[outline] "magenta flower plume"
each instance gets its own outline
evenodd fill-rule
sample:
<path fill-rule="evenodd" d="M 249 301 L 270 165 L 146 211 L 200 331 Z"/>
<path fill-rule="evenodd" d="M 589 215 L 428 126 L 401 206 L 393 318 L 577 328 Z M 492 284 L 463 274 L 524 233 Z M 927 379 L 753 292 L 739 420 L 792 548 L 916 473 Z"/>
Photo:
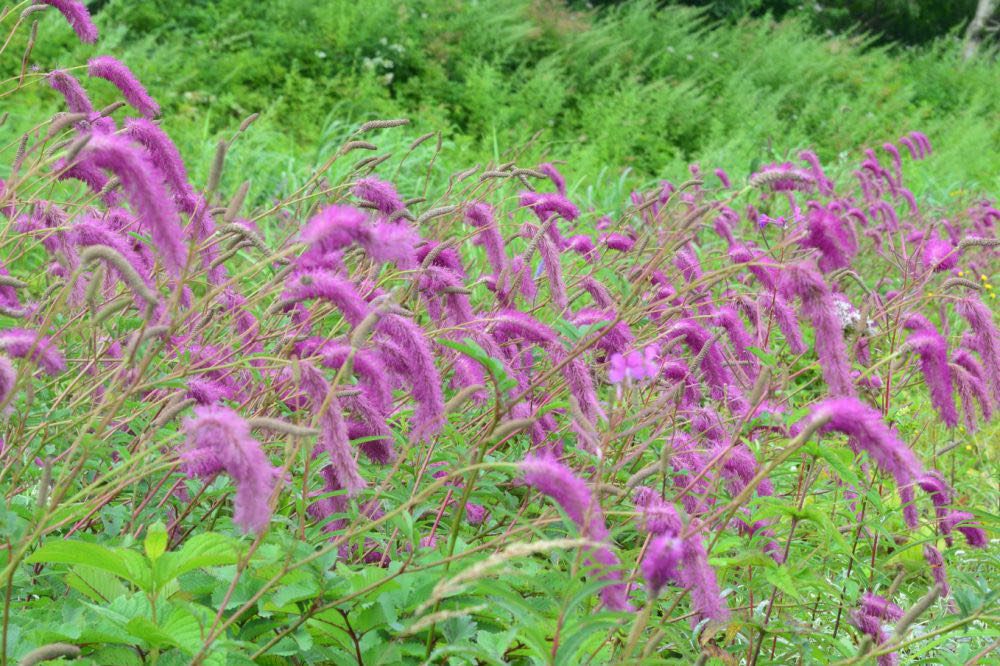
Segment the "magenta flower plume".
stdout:
<path fill-rule="evenodd" d="M 774 291 L 777 287 L 778 274 L 777 267 L 771 258 L 758 250 L 754 250 L 742 244 L 733 244 L 729 250 L 729 257 L 734 264 L 747 264 L 747 268 L 767 290 Z"/>
<path fill-rule="evenodd" d="M 857 249 L 857 244 L 849 218 L 842 218 L 829 208 L 811 204 L 807 217 L 807 234 L 803 241 L 804 246 L 815 248 L 820 254 L 818 262 L 819 268 L 825 272 L 850 266 Z"/>
<path fill-rule="evenodd" d="M 137 78 L 127 66 L 111 56 L 98 56 L 88 61 L 88 75 L 95 78 L 101 78 L 110 82 L 119 89 L 127 102 L 144 116 L 148 118 L 156 117 L 160 112 L 160 108 Z"/>
<path fill-rule="evenodd" d="M 580 214 L 578 207 L 571 202 L 562 194 L 529 192 L 521 192 L 519 196 L 519 202 L 521 206 L 531 209 L 542 223 L 554 216 L 558 216 L 570 222 L 576 220 Z"/>
<path fill-rule="evenodd" d="M 611 233 L 602 237 L 602 240 L 609 249 L 621 252 L 628 252 L 634 247 L 635 241 L 627 236 L 617 233 Z"/>
<path fill-rule="evenodd" d="M 732 187 L 730 179 L 727 173 L 724 169 L 720 168 L 716 168 L 714 171 L 715 175 L 719 178 L 723 188 L 728 189 Z"/>
<path fill-rule="evenodd" d="M 396 459 L 391 428 L 387 424 L 383 415 L 368 399 L 364 393 L 354 396 L 348 396 L 344 398 L 344 406 L 353 417 L 347 423 L 349 439 L 357 443 L 359 448 L 369 459 L 378 464 L 383 465 L 391 463 Z"/>
<path fill-rule="evenodd" d="M 566 194 L 566 185 L 565 178 L 553 164 L 549 163 L 544 163 L 538 166 L 538 171 L 548 176 L 560 195 L 565 196 Z"/>
<path fill-rule="evenodd" d="M 682 568 L 680 575 L 682 585 L 689 590 L 695 615 L 691 619 L 692 628 L 705 619 L 715 622 L 725 622 L 729 616 L 729 610 L 720 592 L 715 571 L 708 563 L 707 556 L 701 537 L 696 533 L 682 540 L 681 555 Z"/>
<path fill-rule="evenodd" d="M 142 150 L 124 138 L 117 136 L 94 136 L 85 149 L 87 158 L 99 167 L 113 172 L 119 179 L 128 199 L 144 226 L 150 229 L 154 245 L 163 259 L 165 268 L 174 276 L 178 276 L 186 261 L 186 248 L 183 242 L 183 235 L 177 211 L 164 188 L 162 176 Z"/>
<path fill-rule="evenodd" d="M 190 184 L 185 166 L 179 151 L 173 141 L 158 125 L 145 118 L 127 118 L 125 122 L 126 134 L 135 141 L 145 147 L 153 163 L 163 175 L 173 191 L 179 207 L 187 213 L 193 213 L 198 202 L 194 191 Z"/>
<path fill-rule="evenodd" d="M 66 370 L 66 362 L 62 354 L 49 339 L 31 330 L 15 328 L 0 331 L 0 349 L 12 358 L 27 358 L 37 365 L 49 375 L 56 375 Z"/>
<path fill-rule="evenodd" d="M 852 449 L 867 451 L 880 470 L 893 476 L 899 488 L 904 505 L 909 504 L 902 491 L 907 490 L 912 494 L 911 484 L 922 475 L 922 468 L 914 454 L 884 422 L 880 413 L 852 397 L 828 398 L 813 409 L 813 416 L 828 415 L 831 420 L 819 430 L 824 433 L 835 431 L 845 434 L 850 438 Z M 914 511 L 906 516 L 910 526 L 915 527 L 914 517 Z"/>
<path fill-rule="evenodd" d="M 814 328 L 816 350 L 824 377 L 833 395 L 850 396 L 855 394 L 843 331 L 843 327 L 837 315 L 835 303 L 829 288 L 821 276 L 812 268 L 806 264 L 795 264 L 786 267 L 781 279 L 780 290 L 787 299 L 796 296 L 801 299 L 803 312 L 810 320 Z"/>
<path fill-rule="evenodd" d="M 355 285 L 347 279 L 326 271 L 317 271 L 302 272 L 286 289 L 282 295 L 282 303 L 286 308 L 301 301 L 320 299 L 327 301 L 336 306 L 352 326 L 360 324 L 370 310 L 368 303 L 360 296 Z"/>
<path fill-rule="evenodd" d="M 943 557 L 940 551 L 930 544 L 923 545 L 923 552 L 925 560 L 931 568 L 932 577 L 936 584 L 942 586 L 941 594 L 944 598 L 950 595 L 950 587 L 948 583 L 947 574 Z"/>
<path fill-rule="evenodd" d="M 266 528 L 272 514 L 268 503 L 280 470 L 271 465 L 260 444 L 250 435 L 250 425 L 233 410 L 222 406 L 201 406 L 195 408 L 195 417 L 185 421 L 186 445 L 181 457 L 188 473 L 193 476 L 208 477 L 224 471 L 236 481 L 237 488 L 233 521 L 246 532 L 259 532 Z"/>
<path fill-rule="evenodd" d="M 901 608 L 876 595 L 869 593 L 865 593 L 862 598 L 858 609 L 852 611 L 851 618 L 854 625 L 863 633 L 871 637 L 877 645 L 884 644 L 889 638 L 882 624 L 901 619 L 904 613 Z M 898 656 L 894 652 L 877 657 L 877 666 L 895 666 L 898 662 Z"/>
<path fill-rule="evenodd" d="M 645 486 L 641 486 L 636 489 L 632 500 L 640 514 L 640 526 L 644 531 L 657 535 L 679 535 L 682 529 L 681 520 L 675 508 L 664 500 L 661 494 L 653 489 Z"/>
<path fill-rule="evenodd" d="M 404 209 L 405 207 L 394 186 L 391 183 L 372 177 L 357 180 L 351 191 L 357 197 L 371 204 L 381 213 L 387 216 Z"/>
<path fill-rule="evenodd" d="M 677 537 L 666 534 L 662 534 L 653 539 L 648 546 L 646 554 L 640 565 L 641 570 L 648 586 L 650 595 L 654 597 L 658 595 L 661 589 L 669 583 L 678 581 L 680 577 L 679 569 L 682 557 L 682 541 Z"/>
<path fill-rule="evenodd" d="M 547 237 L 541 237 L 538 242 L 538 248 L 542 261 L 543 268 L 546 274 L 546 280 L 548 284 L 550 297 L 554 305 L 560 313 L 565 312 L 569 305 L 569 301 L 566 291 L 566 285 L 563 278 L 559 250 L 551 239 Z"/>
<path fill-rule="evenodd" d="M 970 324 L 974 351 L 978 352 L 982 361 L 982 366 L 994 397 L 995 404 L 1000 405 L 1000 332 L 995 324 L 991 310 L 982 302 L 978 296 L 972 296 L 957 302 L 957 312 Z"/>
<path fill-rule="evenodd" d="M 989 542 L 985 532 L 978 524 L 974 522 L 974 516 L 968 512 L 952 510 L 948 515 L 943 522 L 949 532 L 954 529 L 963 534 L 969 546 L 976 548 L 986 548 Z"/>
<path fill-rule="evenodd" d="M 592 277 L 588 276 L 580 281 L 579 286 L 590 295 L 597 307 L 603 310 L 611 310 L 616 309 L 614 300 L 606 286 Z"/>
<path fill-rule="evenodd" d="M 361 476 L 349 440 L 349 434 L 341 405 L 337 397 L 328 396 L 329 384 L 319 369 L 307 362 L 301 362 L 300 367 L 300 378 L 299 391 L 307 397 L 315 416 L 329 397 L 329 403 L 326 410 L 320 415 L 319 426 L 320 430 L 319 447 L 329 455 L 329 463 L 322 471 L 327 492 L 334 492 L 342 490 L 347 493 L 333 497 L 327 502 L 327 514 L 344 510 L 348 498 L 356 496 L 367 484 Z M 282 374 L 283 383 L 287 383 L 291 378 L 291 372 Z"/>
<path fill-rule="evenodd" d="M 713 317 L 713 323 L 726 331 L 736 356 L 749 370 L 747 374 L 751 377 L 756 377 L 759 367 L 758 358 L 748 350 L 753 345 L 753 341 L 747 332 L 745 324 L 734 307 L 730 306 L 721 306 L 716 311 Z"/>
<path fill-rule="evenodd" d="M 782 297 L 776 294 L 762 294 L 759 299 L 762 306 L 770 309 L 778 326 L 784 337 L 791 351 L 796 354 L 804 354 L 808 349 L 803 340 L 797 316 L 792 306 Z"/>
<path fill-rule="evenodd" d="M 367 400 L 383 415 L 388 414 L 392 408 L 392 391 L 387 370 L 376 353 L 368 349 L 357 349 L 354 353 L 352 368 L 361 383 L 360 385 Z M 325 340 L 319 337 L 308 339 L 297 345 L 296 350 L 301 357 L 320 355 L 324 366 L 338 370 L 346 361 L 351 351 L 350 345 Z"/>
<path fill-rule="evenodd" d="M 75 0 L 38 0 L 41 4 L 45 4 L 53 7 L 63 15 L 81 41 L 85 43 L 96 43 L 98 36 L 98 30 L 91 17 L 89 12 L 82 2 Z"/>
<path fill-rule="evenodd" d="M 70 112 L 79 113 L 94 114 L 95 110 L 86 92 L 77 79 L 65 71 L 59 70 L 54 70 L 47 77 L 51 87 L 63 95 Z"/>
<path fill-rule="evenodd" d="M 929 494 L 934 505 L 939 528 L 950 546 L 951 542 L 951 526 L 946 519 L 949 514 L 948 508 L 951 503 L 951 489 L 939 472 L 932 470 L 920 477 L 917 482 L 920 488 Z"/>
<path fill-rule="evenodd" d="M 483 246 L 489 263 L 494 273 L 498 274 L 507 266 L 507 259 L 504 240 L 497 225 L 493 208 L 488 204 L 481 202 L 473 202 L 465 211 L 466 220 L 473 226 L 480 230 L 475 242 Z"/>
<path fill-rule="evenodd" d="M 390 363 L 404 372 L 413 389 L 413 396 L 417 404 L 413 418 L 413 432 L 415 439 L 430 438 L 439 431 L 444 421 L 444 403 L 440 374 L 434 364 L 434 358 L 428 341 L 424 331 L 411 320 L 396 314 L 385 314 L 376 326 L 376 336 L 380 339 L 393 342 L 398 350 L 392 350 L 386 345 L 379 345 L 380 349 L 385 351 L 383 357 L 392 357 Z"/>
<path fill-rule="evenodd" d="M 948 241 L 942 239 L 935 234 L 927 240 L 924 246 L 922 258 L 925 269 L 937 272 L 947 271 L 957 267 L 959 260 L 959 253 L 953 245 Z"/>
<path fill-rule="evenodd" d="M 589 308 L 582 308 L 571 318 L 577 326 L 583 327 L 605 322 L 609 326 L 602 326 L 599 333 L 595 332 L 601 336 L 595 346 L 607 355 L 618 353 L 625 354 L 635 340 L 627 323 L 622 321 L 612 326 L 615 316 L 610 312 Z"/>
<path fill-rule="evenodd" d="M 6 356 L 0 355 L 0 405 L 6 404 L 16 384 L 17 376 L 16 372 L 10 360 Z"/>
<path fill-rule="evenodd" d="M 987 388 L 984 370 L 976 358 L 965 349 L 959 348 L 953 352 L 951 370 L 961 401 L 965 418 L 965 426 L 970 432 L 974 432 L 977 427 L 975 415 L 975 405 L 978 401 L 984 420 L 989 421 L 993 414 L 993 405 Z"/>
<path fill-rule="evenodd" d="M 685 319 L 674 324 L 668 329 L 661 340 L 671 340 L 679 337 L 684 339 L 694 357 L 702 355 L 701 369 L 704 373 L 706 381 L 712 387 L 712 396 L 716 399 L 722 399 L 728 387 L 732 385 L 733 379 L 717 343 L 712 341 L 712 336 L 708 331 L 700 326 L 692 319 Z"/>
<path fill-rule="evenodd" d="M 579 478 L 567 467 L 553 458 L 532 455 L 523 460 L 520 465 L 523 483 L 554 500 L 577 526 L 583 536 L 591 540 L 602 542 L 608 538 L 608 533 L 600 506 L 594 498 L 585 482 Z M 599 547 L 594 557 L 604 570 L 601 577 L 605 580 L 618 580 L 621 576 L 615 569 L 619 563 L 615 554 L 605 547 Z M 604 588 L 601 593 L 603 603 L 613 610 L 628 610 L 623 583 L 616 583 Z"/>
<path fill-rule="evenodd" d="M 337 205 L 331 205 L 323 208 L 308 221 L 301 232 L 300 240 L 314 247 L 323 253 L 342 249 L 358 239 L 367 220 L 367 216 L 360 210 L 351 206 Z"/>
<path fill-rule="evenodd" d="M 860 602 L 860 610 L 869 615 L 886 620 L 897 621 L 902 618 L 904 613 L 903 609 L 881 597 L 868 592 L 864 593 Z"/>
<path fill-rule="evenodd" d="M 925 329 L 921 329 L 911 333 L 907 339 L 907 345 L 919 354 L 921 369 L 926 383 L 930 392 L 932 404 L 944 423 L 951 429 L 958 425 L 958 416 L 955 404 L 952 380 L 948 362 L 947 341 L 932 327 Z"/>

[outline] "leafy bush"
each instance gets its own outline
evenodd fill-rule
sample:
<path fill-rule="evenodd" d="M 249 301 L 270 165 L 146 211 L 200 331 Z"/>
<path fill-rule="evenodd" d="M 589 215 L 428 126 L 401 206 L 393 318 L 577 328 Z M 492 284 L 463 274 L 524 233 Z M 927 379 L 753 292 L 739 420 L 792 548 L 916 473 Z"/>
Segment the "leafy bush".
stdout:
<path fill-rule="evenodd" d="M 810 151 L 754 165 L 746 177 L 692 164 L 686 181 L 643 187 L 566 179 L 553 164 L 498 157 L 480 166 L 441 173 L 442 135 L 415 135 L 404 119 L 332 126 L 301 161 L 317 169 L 279 191 L 224 176 L 233 165 L 287 176 L 301 165 L 251 165 L 274 128 L 252 115 L 225 132 L 203 180 L 190 178 L 178 147 L 154 121 L 156 86 L 106 56 L 69 70 L 23 70 L 6 81 L 5 96 L 60 97 L 65 107 L 54 116 L 22 103 L 14 125 L 32 128 L 3 149 L 6 176 L 0 185 L 0 377 L 5 601 L 0 650 L 24 664 L 71 655 L 93 664 L 458 663 L 764 663 L 923 660 L 956 665 L 988 654 L 997 629 L 995 478 L 1000 339 L 993 313 L 999 211 L 991 199 L 964 193 L 943 203 L 918 199 L 909 176 L 946 149 L 915 130 L 828 167 Z M 653 161 L 657 135 L 629 120 L 651 112 L 643 97 L 672 90 L 648 81 L 616 91 L 610 77 L 580 107 L 581 123 L 616 122 L 597 160 L 630 158 L 614 145 L 638 132 Z M 585 66 L 568 59 L 522 71 L 542 105 L 546 81 Z M 37 9 L 4 17 L 15 35 L 0 56 L 15 61 Z M 672 104 L 656 111 L 678 143 L 699 139 Z M 93 27 L 79 2 L 51 2 L 87 40 Z M 597 40 L 578 56 L 613 74 L 622 66 Z M 503 86 L 502 63 L 480 64 L 480 80 Z M 789 87 L 773 104 L 806 107 L 809 96 Z M 89 92 L 125 99 L 135 110 L 92 103 Z M 699 108 L 694 86 L 675 100 Z"/>

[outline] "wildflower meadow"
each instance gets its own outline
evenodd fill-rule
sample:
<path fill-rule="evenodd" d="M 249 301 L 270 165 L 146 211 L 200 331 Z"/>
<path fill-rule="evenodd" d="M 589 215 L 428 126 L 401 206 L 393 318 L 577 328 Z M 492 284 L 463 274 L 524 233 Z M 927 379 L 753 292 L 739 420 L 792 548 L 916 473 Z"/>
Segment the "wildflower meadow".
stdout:
<path fill-rule="evenodd" d="M 173 102 L 137 73 L 148 64 L 127 57 L 122 30 L 107 30 L 80 0 L 35 0 L 1 8 L 0 129 L 0 536 L 3 590 L 1 664 L 293 664 L 987 664 L 1000 655 L 1000 581 L 997 562 L 1000 353 L 996 169 L 1000 167 L 997 115 L 965 119 L 984 141 L 951 154 L 968 169 L 951 173 L 935 158 L 956 135 L 918 125 L 865 127 L 870 139 L 834 154 L 809 146 L 806 122 L 745 170 L 696 158 L 677 176 L 625 177 L 659 160 L 658 148 L 618 165 L 601 149 L 511 144 L 499 129 L 478 145 L 443 127 L 421 132 L 403 113 L 344 120 L 316 149 L 289 149 L 286 177 L 274 178 L 275 159 L 249 154 L 259 128 L 283 123 L 249 108 L 222 122 L 207 157 L 168 132 Z M 963 66 L 967 76 L 995 76 L 995 61 Z M 35 49 L 63 58 L 59 68 L 36 64 Z M 76 62 L 45 41 L 72 39 Z M 387 58 L 418 48 L 403 38 Z M 191 58 L 211 45 L 190 39 Z"/>

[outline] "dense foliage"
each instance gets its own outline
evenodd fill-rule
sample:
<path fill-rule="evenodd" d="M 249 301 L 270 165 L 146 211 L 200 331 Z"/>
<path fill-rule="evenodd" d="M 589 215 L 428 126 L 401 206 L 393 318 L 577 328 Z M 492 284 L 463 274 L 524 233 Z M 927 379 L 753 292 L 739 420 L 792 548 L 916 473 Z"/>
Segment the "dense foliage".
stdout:
<path fill-rule="evenodd" d="M 619 90 L 559 92 L 539 81 L 538 102 L 606 99 L 588 112 L 601 150 L 555 142 L 573 162 L 534 160 L 538 146 L 501 154 L 503 135 L 492 133 L 493 157 L 453 170 L 446 168 L 482 146 L 451 146 L 402 119 L 361 122 L 326 137 L 278 187 L 253 138 L 267 119 L 252 115 L 228 124 L 202 177 L 165 130 L 178 102 L 159 99 L 154 61 L 120 59 L 76 0 L 4 12 L 4 99 L 26 99 L 6 121 L 18 134 L 0 150 L 0 375 L 4 662 L 32 664 L 66 655 L 92 664 L 701 663 L 970 663 L 990 653 L 998 626 L 995 412 L 1000 406 L 1000 337 L 994 313 L 999 211 L 984 180 L 964 180 L 995 157 L 968 150 L 960 174 L 936 173 L 951 141 L 991 140 L 995 127 L 962 111 L 964 134 L 885 125 L 876 112 L 862 133 L 881 137 L 831 161 L 791 145 L 808 137 L 808 122 L 772 136 L 783 143 L 736 174 L 706 153 L 683 177 L 631 188 L 624 180 L 565 178 L 572 169 L 628 165 L 615 140 L 646 148 L 645 169 L 689 156 L 635 121 L 653 110 Z M 598 38 L 615 23 L 576 28 L 571 22 L 525 42 L 484 24 L 477 35 L 511 49 L 589 35 L 535 58 L 569 77 L 575 60 L 622 74 Z M 445 86 L 451 73 L 417 69 L 411 84 L 382 82 L 385 108 L 420 107 L 419 84 Z M 88 48 L 85 66 L 32 67 L 36 52 L 66 58 L 47 36 L 72 31 Z M 684 139 L 684 97 L 661 85 L 657 121 L 702 152 L 697 130 Z M 732 130 L 733 152 L 758 140 L 746 119 L 705 113 L 718 143 Z M 938 200 L 912 185 L 921 168 L 924 183 L 963 179 L 957 195 Z M 758 27 L 761 44 L 791 30 L 786 47 L 811 43 L 790 25 Z M 808 91 L 791 88 L 759 102 L 796 100 L 797 113 L 808 115 Z M 264 177 L 241 183 L 231 165 L 255 162 Z M 634 56 L 654 73 L 659 64 L 636 41 Z M 650 7 L 636 4 L 614 20 L 640 20 Z M 971 81 L 997 76 L 978 63 L 965 70 Z M 304 39 L 273 26 L 291 53 Z M 345 76 L 356 77 L 349 50 L 337 50 Z M 351 20 L 388 21 L 375 5 Z M 679 28 L 695 45 L 720 38 Z M 543 116 L 505 122 L 511 134 Z M 191 3 L 194 16 L 226 3 Z M 263 21 L 272 3 L 260 3 L 249 15 Z M 32 101 L 59 100 L 57 114 Z M 966 98 L 996 104 L 975 89 Z M 189 40 L 187 59 L 203 57 Z"/>
<path fill-rule="evenodd" d="M 833 0 L 826 2 L 795 0 L 680 0 L 674 4 L 684 4 L 704 7 L 711 17 L 735 22 L 746 16 L 771 15 L 780 19 L 794 14 L 807 21 L 816 31 L 841 33 L 853 30 L 872 33 L 882 43 L 920 44 L 946 35 L 966 26 L 976 11 L 976 0 L 953 0 L 946 2 L 935 0 Z M 596 5 L 619 4 L 622 0 L 590 0 L 584 4 Z"/>
<path fill-rule="evenodd" d="M 911 175 L 912 186 L 936 204 L 946 203 L 964 188 L 1000 190 L 995 146 L 1000 145 L 999 69 L 987 60 L 962 63 L 957 46 L 945 40 L 925 50 L 894 54 L 850 37 L 818 38 L 802 18 L 778 23 L 760 20 L 711 29 L 707 18 L 687 8 L 635 1 L 598 14 L 568 10 L 557 0 L 509 0 L 504 2 L 303 0 L 261 3 L 228 0 L 193 2 L 110 0 L 97 15 L 106 48 L 130 64 L 164 107 L 164 125 L 191 163 L 194 178 L 205 181 L 215 143 L 251 112 L 263 114 L 243 150 L 231 157 L 225 178 L 230 188 L 251 177 L 261 192 L 287 192 L 297 187 L 358 124 L 373 117 L 410 117 L 415 135 L 441 130 L 446 150 L 431 173 L 438 185 L 464 166 L 500 160 L 514 146 L 527 164 L 562 159 L 569 182 L 592 185 L 606 207 L 656 178 L 683 179 L 690 161 L 712 162 L 743 178 L 758 164 L 781 160 L 807 147 L 836 168 L 850 169 L 851 151 L 894 135 L 900 127 L 918 127 L 935 138 L 939 149 Z M 58 30 L 58 15 L 41 18 L 44 39 L 35 47 L 33 62 L 45 70 L 75 66 L 95 54 L 92 46 L 73 44 L 73 35 Z M 8 141 L 33 127 L 38 106 L 53 114 L 61 108 L 52 90 L 29 82 L 9 106 Z M 100 105 L 115 100 L 107 86 L 91 90 Z M 20 53 L 27 35 L 22 31 L 10 47 Z"/>

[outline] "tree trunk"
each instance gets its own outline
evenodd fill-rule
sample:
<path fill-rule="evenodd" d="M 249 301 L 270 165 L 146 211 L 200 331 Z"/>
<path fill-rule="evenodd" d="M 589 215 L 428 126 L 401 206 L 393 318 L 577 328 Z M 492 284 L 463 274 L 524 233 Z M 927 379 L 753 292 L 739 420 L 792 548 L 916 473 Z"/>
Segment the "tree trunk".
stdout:
<path fill-rule="evenodd" d="M 969 59 L 976 53 L 986 31 L 987 23 L 996 10 L 997 0 L 979 0 L 977 6 L 976 12 L 966 31 L 964 50 L 964 55 L 965 59 Z"/>

